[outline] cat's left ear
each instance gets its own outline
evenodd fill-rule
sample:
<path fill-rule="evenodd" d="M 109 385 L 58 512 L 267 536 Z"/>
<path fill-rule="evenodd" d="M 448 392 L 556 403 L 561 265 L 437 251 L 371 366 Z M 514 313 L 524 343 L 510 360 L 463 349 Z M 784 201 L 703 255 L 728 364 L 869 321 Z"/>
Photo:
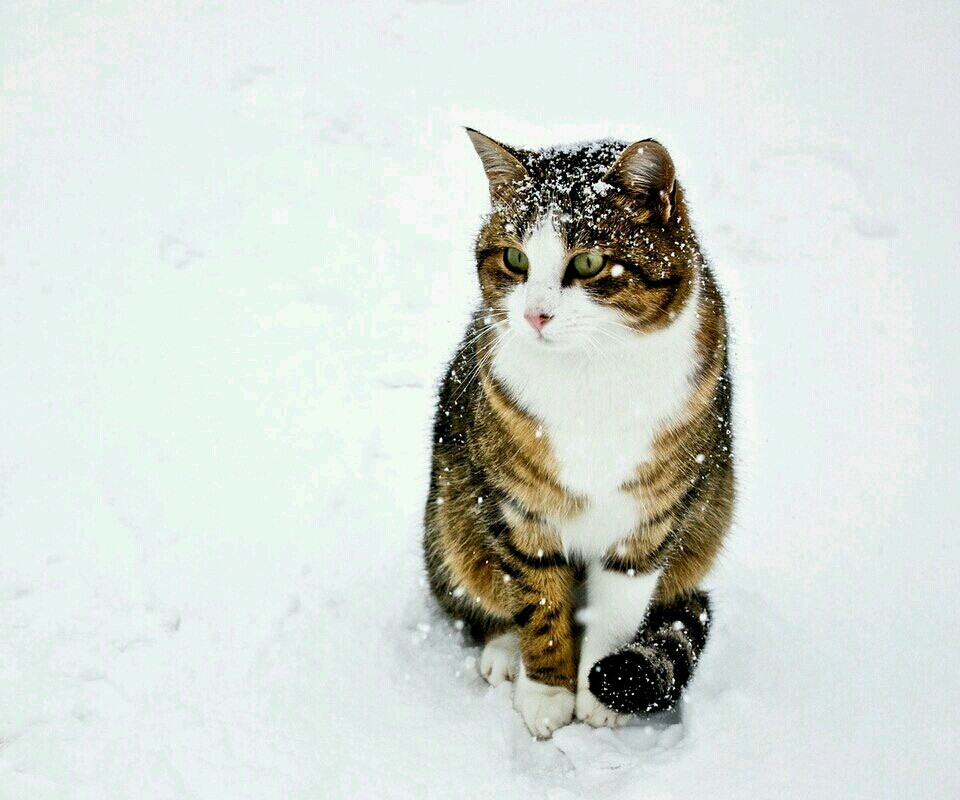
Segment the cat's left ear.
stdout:
<path fill-rule="evenodd" d="M 490 184 L 491 195 L 495 193 L 497 189 L 507 183 L 521 179 L 526 174 L 526 170 L 515 155 L 506 147 L 498 142 L 471 128 L 465 128 L 481 161 Z"/>
<path fill-rule="evenodd" d="M 636 142 L 628 146 L 620 155 L 603 180 L 620 186 L 628 191 L 645 197 L 647 204 L 664 223 L 669 222 L 676 212 L 676 180 L 674 164 L 667 150 L 658 142 L 651 139 Z"/>

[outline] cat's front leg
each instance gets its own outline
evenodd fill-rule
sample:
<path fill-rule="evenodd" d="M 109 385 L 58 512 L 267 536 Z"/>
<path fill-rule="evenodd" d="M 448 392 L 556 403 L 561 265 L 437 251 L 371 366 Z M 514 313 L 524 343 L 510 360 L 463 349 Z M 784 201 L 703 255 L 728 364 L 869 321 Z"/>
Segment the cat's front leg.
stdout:
<path fill-rule="evenodd" d="M 633 640 L 642 623 L 659 578 L 659 570 L 644 574 L 631 570 L 624 572 L 607 569 L 598 563 L 588 566 L 587 581 L 587 606 L 581 615 L 585 626 L 579 663 L 575 711 L 577 718 L 595 727 L 614 727 L 620 725 L 629 715 L 619 714 L 601 703 L 589 689 L 589 672 L 599 660 Z"/>
<path fill-rule="evenodd" d="M 573 717 L 575 701 L 576 671 L 572 625 L 574 576 L 573 570 L 559 554 L 547 554 L 540 550 L 537 554 L 527 555 L 514 551 L 511 569 L 515 575 L 512 580 L 515 618 L 519 633 L 521 664 L 514 691 L 514 705 L 530 732 L 539 738 L 547 738 L 558 728 L 569 723 Z"/>

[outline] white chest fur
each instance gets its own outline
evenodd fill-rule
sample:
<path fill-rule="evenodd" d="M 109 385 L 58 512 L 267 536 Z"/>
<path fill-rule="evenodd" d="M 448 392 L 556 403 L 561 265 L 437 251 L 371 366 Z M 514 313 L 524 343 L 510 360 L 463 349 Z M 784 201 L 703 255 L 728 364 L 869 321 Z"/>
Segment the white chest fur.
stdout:
<path fill-rule="evenodd" d="M 589 499 L 589 506 L 576 518 L 557 525 L 566 551 L 597 558 L 614 543 L 636 530 L 641 510 L 636 499 L 618 488 L 634 477 L 637 466 L 651 458 L 653 438 L 666 422 L 677 417 L 689 395 L 694 370 L 699 292 L 694 291 L 675 320 L 664 329 L 647 335 L 633 334 L 619 327 L 616 337 L 601 337 L 602 351 L 591 348 L 555 349 L 529 336 L 505 336 L 493 363 L 493 373 L 526 412 L 540 422 L 559 466 L 560 480 L 566 488 Z"/>

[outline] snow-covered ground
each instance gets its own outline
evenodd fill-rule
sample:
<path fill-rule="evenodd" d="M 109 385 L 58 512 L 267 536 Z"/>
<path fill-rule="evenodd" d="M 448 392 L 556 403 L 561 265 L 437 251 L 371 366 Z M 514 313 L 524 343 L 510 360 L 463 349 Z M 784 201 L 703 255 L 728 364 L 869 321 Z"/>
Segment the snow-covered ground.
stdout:
<path fill-rule="evenodd" d="M 4 3 L 0 12 L 0 797 L 4 798 L 886 798 L 960 797 L 960 551 L 956 502 L 956 298 L 960 285 L 960 66 L 957 4 L 885 8 L 860 1 L 830 12 L 810 3 L 650 4 L 391 3 L 387 4 L 147 2 Z M 433 389 L 476 296 L 470 248 L 486 199 L 485 177 L 460 126 L 468 124 L 510 143 L 534 146 L 601 136 L 658 137 L 673 151 L 702 239 L 728 292 L 735 332 L 742 487 L 737 526 L 712 580 L 718 625 L 680 715 L 615 731 L 568 726 L 547 742 L 532 741 L 511 707 L 508 687 L 489 689 L 475 672 L 476 649 L 434 611 L 423 586 L 419 546 Z"/>

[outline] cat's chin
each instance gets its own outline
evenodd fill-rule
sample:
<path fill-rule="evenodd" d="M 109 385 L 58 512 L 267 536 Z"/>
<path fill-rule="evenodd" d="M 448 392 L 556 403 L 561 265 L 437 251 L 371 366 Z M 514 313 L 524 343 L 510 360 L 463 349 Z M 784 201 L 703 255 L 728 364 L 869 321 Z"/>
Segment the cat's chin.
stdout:
<path fill-rule="evenodd" d="M 542 352 L 546 351 L 565 352 L 579 349 L 582 342 L 578 342 L 575 337 L 558 336 L 549 331 L 546 335 L 535 332 L 525 326 L 515 326 L 511 324 L 505 329 L 501 329 L 501 337 L 513 345 L 532 352 Z"/>
<path fill-rule="evenodd" d="M 523 341 L 526 348 L 536 352 L 545 352 L 570 353 L 582 349 L 577 342 L 561 338 L 549 338 L 541 336 L 524 336 Z"/>

